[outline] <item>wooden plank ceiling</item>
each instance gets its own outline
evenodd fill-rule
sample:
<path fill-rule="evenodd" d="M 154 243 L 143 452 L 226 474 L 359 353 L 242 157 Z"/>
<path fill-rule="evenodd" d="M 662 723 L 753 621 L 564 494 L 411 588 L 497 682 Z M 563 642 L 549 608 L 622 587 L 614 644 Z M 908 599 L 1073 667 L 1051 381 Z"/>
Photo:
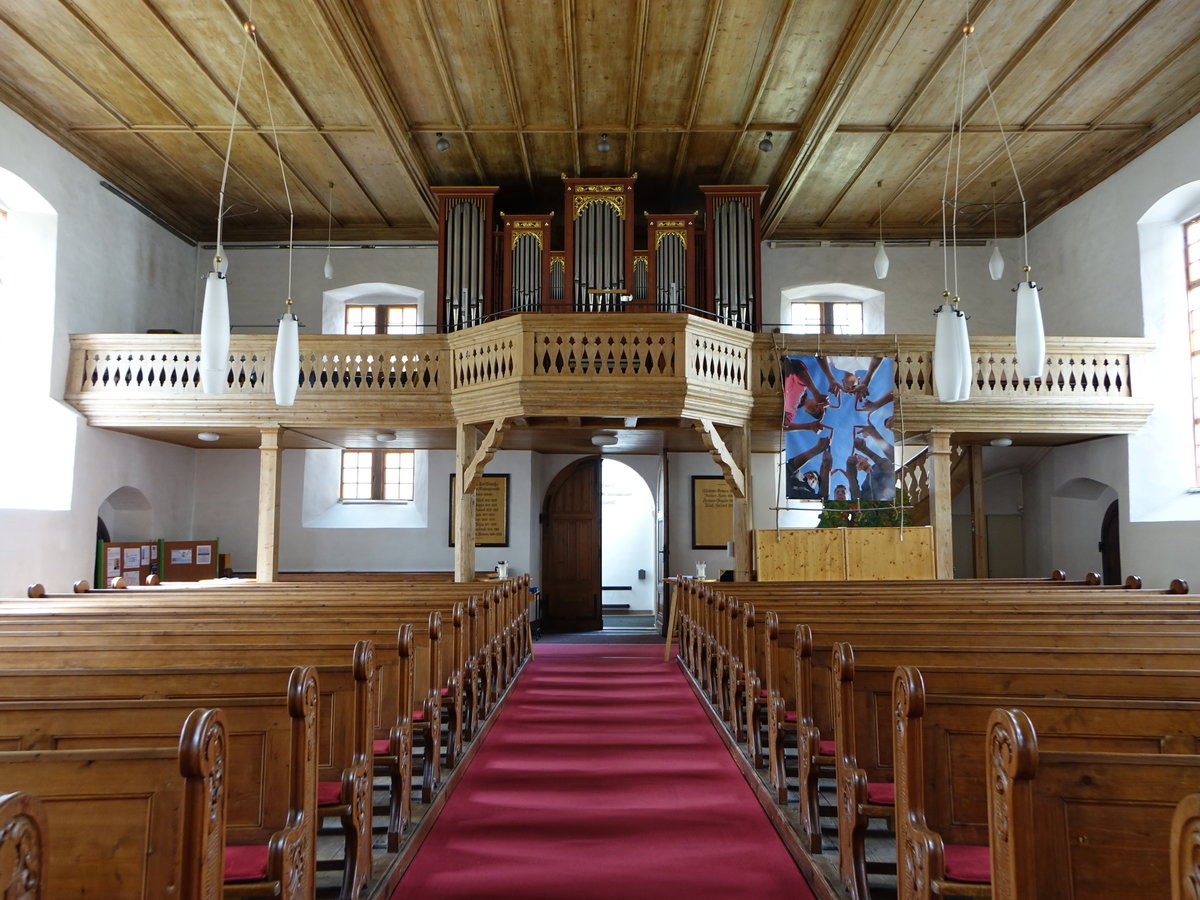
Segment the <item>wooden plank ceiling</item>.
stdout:
<path fill-rule="evenodd" d="M 954 161 L 962 201 L 999 202 L 994 211 L 962 208 L 960 238 L 1018 235 L 1022 226 L 1008 144 L 1034 225 L 1138 155 L 1200 110 L 1200 2 L 1193 0 L 606 0 L 6 0 L 0 7 L 0 98 L 165 222 L 196 240 L 214 239 L 219 184 L 248 19 L 255 21 L 260 51 L 246 56 L 228 191 L 237 204 L 226 223 L 227 240 L 287 240 L 287 206 L 269 123 L 273 115 L 295 212 L 297 240 L 325 240 L 331 218 L 334 242 L 433 239 L 435 216 L 430 185 L 500 185 L 499 208 L 511 213 L 561 210 L 561 176 L 638 176 L 638 206 L 653 212 L 689 211 L 700 206 L 697 184 L 766 183 L 765 236 L 779 240 L 872 240 L 882 231 L 889 240 L 940 238 L 942 202 L 961 77 L 963 140 Z M 976 24 L 962 68 L 962 25 Z M 772 151 L 758 148 L 771 131 Z M 611 152 L 596 149 L 606 133 Z M 438 152 L 439 131 L 451 146 Z"/>

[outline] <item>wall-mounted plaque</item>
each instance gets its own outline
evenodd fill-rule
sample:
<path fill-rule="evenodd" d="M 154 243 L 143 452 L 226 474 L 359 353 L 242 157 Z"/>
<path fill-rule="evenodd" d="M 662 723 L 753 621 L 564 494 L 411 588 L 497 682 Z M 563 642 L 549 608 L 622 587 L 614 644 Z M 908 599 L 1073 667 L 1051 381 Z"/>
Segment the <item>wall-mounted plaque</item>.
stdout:
<path fill-rule="evenodd" d="M 732 511 L 733 507 L 733 494 L 723 476 L 692 476 L 692 549 L 725 549 L 733 537 Z"/>
<path fill-rule="evenodd" d="M 508 485 L 510 475 L 483 475 L 476 491 L 476 534 L 475 547 L 503 547 L 509 545 Z M 456 513 L 455 474 L 450 474 L 449 515 L 449 546 L 455 546 Z"/>

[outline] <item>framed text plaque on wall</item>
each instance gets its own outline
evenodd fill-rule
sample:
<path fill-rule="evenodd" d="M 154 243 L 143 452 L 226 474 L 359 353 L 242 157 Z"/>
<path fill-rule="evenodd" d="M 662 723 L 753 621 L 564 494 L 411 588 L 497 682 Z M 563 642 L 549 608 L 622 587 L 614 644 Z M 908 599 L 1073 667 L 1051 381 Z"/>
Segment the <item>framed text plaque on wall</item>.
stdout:
<path fill-rule="evenodd" d="M 732 519 L 733 495 L 723 476 L 692 476 L 692 549 L 725 549 L 733 537 Z"/>
<path fill-rule="evenodd" d="M 509 545 L 509 521 L 508 500 L 509 474 L 484 475 L 476 490 L 476 535 L 475 546 L 480 547 L 504 547 Z M 451 474 L 449 500 L 449 546 L 455 546 L 456 511 L 455 494 L 455 474 Z"/>

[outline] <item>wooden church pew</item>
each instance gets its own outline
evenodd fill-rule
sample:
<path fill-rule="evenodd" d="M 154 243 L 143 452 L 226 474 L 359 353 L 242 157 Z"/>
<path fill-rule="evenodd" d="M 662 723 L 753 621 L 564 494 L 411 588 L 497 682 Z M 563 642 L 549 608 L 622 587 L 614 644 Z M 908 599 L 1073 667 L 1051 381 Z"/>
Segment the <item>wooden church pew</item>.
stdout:
<path fill-rule="evenodd" d="M 11 887 L 17 896 L 35 900 L 42 900 L 47 896 L 44 889 L 46 878 L 46 828 L 44 807 L 33 794 L 17 791 L 0 795 L 0 883 Z"/>
<path fill-rule="evenodd" d="M 1116 699 L 1097 700 L 1065 697 L 1018 697 L 1012 694 L 927 694 L 919 668 L 902 666 L 894 672 L 891 705 L 893 720 L 896 841 L 900 900 L 931 900 L 936 894 L 975 895 L 982 892 L 978 882 L 991 880 L 987 861 L 988 831 L 984 747 L 989 716 L 997 704 L 1018 705 L 1034 721 L 1041 749 L 1153 754 L 1166 753 L 1194 755 L 1200 747 L 1200 702 Z"/>
<path fill-rule="evenodd" d="M 45 816 L 44 899 L 69 900 L 80 897 L 151 900 L 172 896 L 187 900 L 207 900 L 221 893 L 226 792 L 222 781 L 227 762 L 222 719 L 218 710 L 195 709 L 187 718 L 173 747 L 131 747 L 40 751 L 0 751 L 0 784 L 38 797 Z"/>
<path fill-rule="evenodd" d="M 1170 893 L 1172 812 L 1183 796 L 1200 789 L 1200 755 L 1113 753 L 1040 749 L 1032 722 L 1020 709 L 998 708 L 991 714 L 984 754 L 986 759 L 993 900 L 1032 900 L 1036 898 L 1087 897 L 1091 900 L 1126 900 L 1131 897 L 1165 897 Z"/>

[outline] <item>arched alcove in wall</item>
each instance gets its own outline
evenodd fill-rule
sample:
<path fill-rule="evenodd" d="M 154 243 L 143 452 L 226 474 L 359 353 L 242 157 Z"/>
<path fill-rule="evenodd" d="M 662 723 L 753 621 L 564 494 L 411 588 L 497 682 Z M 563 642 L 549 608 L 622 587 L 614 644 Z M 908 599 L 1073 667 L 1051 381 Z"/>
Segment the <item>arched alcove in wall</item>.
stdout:
<path fill-rule="evenodd" d="M 419 332 L 425 321 L 425 291 L 409 286 L 389 283 L 369 282 L 323 291 L 322 314 L 322 334 L 345 334 L 345 306 L 350 305 L 393 305 L 412 304 L 417 306 L 417 324 Z"/>
<path fill-rule="evenodd" d="M 155 517 L 152 505 L 146 496 L 138 489 L 130 486 L 124 486 L 109 494 L 100 504 L 97 512 L 98 518 L 106 525 L 111 541 L 145 541 L 157 538 L 155 527 Z"/>
<path fill-rule="evenodd" d="M 1108 512 L 1113 503 L 1118 500 L 1118 493 L 1112 486 L 1090 477 L 1075 477 L 1056 485 L 1052 493 L 1054 500 L 1051 538 L 1054 548 L 1054 566 L 1065 570 L 1073 578 L 1081 578 L 1088 573 L 1101 572 L 1104 567 L 1101 547 Z"/>
<path fill-rule="evenodd" d="M 863 304 L 863 334 L 879 334 L 884 332 L 884 309 L 885 293 L 877 289 L 849 283 L 830 282 L 801 285 L 784 288 L 781 292 L 779 316 L 778 321 L 786 323 L 791 321 L 791 303 L 796 302 L 857 302 Z"/>

